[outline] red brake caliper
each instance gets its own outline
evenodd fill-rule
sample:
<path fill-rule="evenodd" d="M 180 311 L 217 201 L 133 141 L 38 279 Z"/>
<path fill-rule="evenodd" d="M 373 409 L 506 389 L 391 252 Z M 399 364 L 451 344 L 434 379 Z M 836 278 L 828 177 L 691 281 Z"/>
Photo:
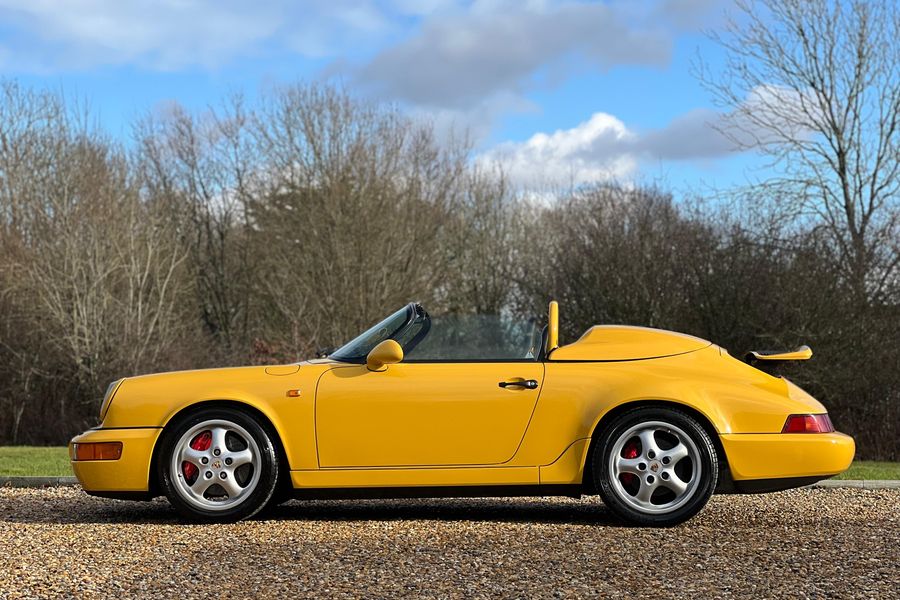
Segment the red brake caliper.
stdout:
<path fill-rule="evenodd" d="M 629 441 L 624 447 L 622 453 L 622 457 L 628 459 L 633 459 L 638 457 L 639 453 L 637 444 L 633 441 Z M 635 478 L 635 475 L 631 473 L 621 473 L 620 479 L 624 485 L 629 485 L 633 483 Z"/>
<path fill-rule="evenodd" d="M 204 431 L 196 436 L 190 443 L 190 447 L 195 450 L 202 451 L 208 450 L 211 445 L 211 433 L 208 431 Z M 189 483 L 193 483 L 194 480 L 198 473 L 198 467 L 187 461 L 183 461 L 182 466 L 183 473 L 185 478 Z"/>

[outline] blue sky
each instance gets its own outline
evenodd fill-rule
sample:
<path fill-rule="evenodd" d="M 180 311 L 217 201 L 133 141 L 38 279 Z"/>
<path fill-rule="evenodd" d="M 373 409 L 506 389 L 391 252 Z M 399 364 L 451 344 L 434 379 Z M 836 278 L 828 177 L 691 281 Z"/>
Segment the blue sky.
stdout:
<path fill-rule="evenodd" d="M 116 135 L 127 137 L 132 119 L 174 101 L 197 110 L 216 103 L 229 93 L 240 90 L 251 97 L 274 84 L 327 80 L 338 82 L 352 93 L 399 104 L 405 111 L 432 119 L 440 128 L 466 128 L 472 133 L 479 161 L 503 160 L 514 180 L 526 186 L 545 181 L 581 182 L 605 178 L 658 182 L 683 194 L 741 183 L 758 167 L 758 158 L 738 152 L 711 125 L 720 117 L 709 95 L 692 74 L 691 64 L 700 56 L 715 69 L 724 60 L 721 52 L 703 33 L 721 27 L 729 5 L 725 0 L 569 1 L 539 0 L 330 0 L 247 2 L 232 0 L 68 0 L 0 0 L 0 68 L 3 76 L 39 87 L 50 87 L 87 100 L 103 124 Z"/>

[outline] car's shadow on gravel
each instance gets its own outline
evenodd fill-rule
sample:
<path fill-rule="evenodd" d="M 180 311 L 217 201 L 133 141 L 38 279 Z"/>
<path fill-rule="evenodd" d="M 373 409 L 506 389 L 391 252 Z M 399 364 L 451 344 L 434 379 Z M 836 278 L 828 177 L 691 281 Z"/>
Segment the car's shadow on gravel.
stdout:
<path fill-rule="evenodd" d="M 333 500 L 295 500 L 267 510 L 255 517 L 254 521 L 331 521 L 342 522 L 382 521 L 489 522 L 618 526 L 623 525 L 597 500 L 574 501 L 562 499 L 475 498 L 469 499 Z M 131 502 L 95 498 L 79 493 L 50 493 L 46 495 L 32 492 L 24 495 L 0 495 L 0 523 L 89 524 L 186 524 L 163 498 L 150 502 Z"/>
<path fill-rule="evenodd" d="M 52 489 L 39 490 L 34 489 L 22 494 L 0 493 L 0 524 L 7 523 L 25 524 L 31 523 L 48 524 L 96 524 L 111 523 L 158 524 L 178 522 L 178 515 L 166 501 L 160 499 L 150 502 L 130 502 L 93 498 L 80 491 L 61 493 Z"/>
<path fill-rule="evenodd" d="M 293 501 L 271 509 L 259 518 L 266 519 L 303 521 L 403 521 L 414 520 L 456 522 L 462 521 L 481 522 L 532 523 L 617 526 L 622 524 L 599 502 L 573 501 L 542 499 L 527 500 L 494 498 L 478 498 L 474 499 L 428 499 L 315 501 Z"/>

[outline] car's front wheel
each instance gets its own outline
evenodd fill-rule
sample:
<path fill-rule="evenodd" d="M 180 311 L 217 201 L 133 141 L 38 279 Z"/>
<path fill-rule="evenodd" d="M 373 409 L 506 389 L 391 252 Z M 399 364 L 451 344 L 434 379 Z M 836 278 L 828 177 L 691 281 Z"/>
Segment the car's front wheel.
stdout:
<path fill-rule="evenodd" d="M 638 525 L 671 526 L 687 520 L 703 508 L 712 494 L 718 480 L 718 465 L 715 447 L 709 433 L 691 416 L 678 410 L 661 407 L 644 407 L 628 411 L 618 416 L 604 429 L 594 447 L 592 470 L 595 486 L 607 507 L 622 519 Z"/>
<path fill-rule="evenodd" d="M 177 419 L 166 428 L 160 441 L 160 450 L 157 460 L 158 478 L 170 503 L 184 516 L 192 520 L 211 522 L 237 521 L 254 515 L 267 505 L 275 492 L 278 479 L 278 460 L 272 437 L 258 421 L 244 412 L 229 408 L 213 407 L 199 410 Z"/>

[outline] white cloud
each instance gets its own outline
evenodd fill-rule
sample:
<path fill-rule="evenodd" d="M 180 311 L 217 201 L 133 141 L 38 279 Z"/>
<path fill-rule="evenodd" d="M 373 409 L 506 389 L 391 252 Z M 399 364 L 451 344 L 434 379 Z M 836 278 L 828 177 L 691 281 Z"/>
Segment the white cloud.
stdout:
<path fill-rule="evenodd" d="M 53 70 L 127 64 L 160 69 L 176 69 L 193 66 L 218 67 L 236 57 L 259 55 L 268 44 L 314 56 L 332 55 L 360 42 L 361 37 L 385 32 L 392 25 L 373 0 L 314 0 L 300 5 L 284 0 L 257 2 L 227 0 L 0 0 L 0 18 L 8 32 L 4 41 L 8 57 L 5 66 L 19 70 Z"/>
<path fill-rule="evenodd" d="M 656 0 L 652 2 L 567 0 L 324 0 L 248 2 L 241 0 L 0 0 L 0 19 L 5 29 L 0 62 L 8 71 L 48 71 L 124 64 L 156 69 L 216 68 L 242 57 L 289 53 L 319 57 L 343 57 L 332 65 L 331 72 L 348 76 L 348 81 L 406 105 L 415 116 L 431 119 L 441 133 L 466 129 L 475 140 L 485 138 L 501 115 L 536 110 L 526 92 L 560 83 L 578 70 L 607 70 L 621 65 L 666 66 L 677 32 L 701 26 L 722 0 Z M 512 178 L 525 186 L 551 181 L 566 184 L 633 177 L 643 159 L 690 160 L 714 158 L 734 152 L 734 146 L 717 129 L 747 122 L 738 112 L 727 116 L 703 108 L 680 116 L 662 129 L 644 132 L 633 130 L 612 115 L 600 112 L 570 129 L 536 134 L 524 142 L 502 144 L 480 155 L 482 161 L 502 159 Z M 788 93 L 776 88 L 754 89 L 745 104 L 760 112 L 798 104 Z M 394 42 L 357 67 L 347 67 L 351 60 L 389 39 Z"/>
<path fill-rule="evenodd" d="M 646 155 L 651 158 L 669 160 L 707 159 L 721 157 L 737 150 L 736 144 L 720 131 L 725 126 L 723 116 L 720 112 L 709 109 L 702 108 L 693 110 L 678 116 L 663 128 L 648 131 L 626 150 Z"/>
<path fill-rule="evenodd" d="M 474 106 L 495 94 L 522 93 L 535 84 L 535 78 L 544 73 L 560 80 L 575 63 L 605 70 L 618 65 L 664 66 L 670 58 L 672 36 L 658 25 L 623 17 L 617 8 L 597 2 L 554 2 L 499 0 L 480 0 L 464 11 L 453 11 L 426 20 L 417 33 L 382 51 L 357 71 L 355 80 L 388 97 L 427 107 L 463 109 Z"/>
<path fill-rule="evenodd" d="M 810 128 L 798 125 L 798 116 L 808 113 L 813 121 L 819 117 L 811 99 L 799 91 L 775 85 L 763 85 L 751 89 L 743 100 L 733 111 L 726 113 L 704 108 L 693 110 L 678 116 L 663 128 L 649 131 L 641 135 L 630 150 L 656 159 L 673 160 L 714 159 L 776 141 L 772 134 L 772 127 L 795 139 L 799 139 L 809 135 Z"/>
<path fill-rule="evenodd" d="M 771 84 L 763 84 L 751 89 L 742 103 L 722 119 L 736 141 L 742 147 L 774 143 L 786 136 L 793 139 L 800 139 L 811 135 L 823 121 L 822 109 L 813 92 L 809 90 L 799 90 Z"/>
<path fill-rule="evenodd" d="M 447 140 L 465 141 L 474 148 L 483 147 L 483 142 L 490 136 L 496 122 L 509 114 L 540 113 L 539 105 L 519 95 L 508 93 L 499 93 L 488 98 L 477 106 L 465 108 L 437 108 L 410 106 L 405 112 L 418 121 L 432 125 L 440 139 Z"/>
<path fill-rule="evenodd" d="M 603 71 L 624 65 L 663 68 L 668 64 L 675 37 L 684 31 L 701 27 L 725 0 L 655 0 L 644 2 L 629 0 L 471 0 L 392 0 L 393 9 L 403 14 L 415 14 L 422 17 L 413 33 L 380 50 L 367 62 L 353 66 L 349 60 L 333 64 L 331 74 L 341 74 L 359 89 L 402 104 L 416 113 L 430 113 L 437 121 L 473 131 L 476 140 L 489 131 L 499 116 L 536 109 L 528 94 L 535 90 L 552 88 L 583 71 Z"/>
<path fill-rule="evenodd" d="M 522 143 L 511 142 L 503 143 L 481 155 L 477 160 L 486 164 L 500 163 L 512 182 L 523 188 L 538 188 L 549 185 L 577 185 L 591 182 L 627 179 L 635 173 L 638 165 L 637 156 L 619 150 L 631 144 L 635 137 L 620 120 L 606 113 L 595 113 L 590 119 L 570 129 L 556 131 L 550 134 L 538 133 Z"/>
<path fill-rule="evenodd" d="M 706 109 L 697 109 L 678 116 L 662 128 L 644 131 L 630 128 L 614 116 L 601 112 L 594 113 L 589 119 L 569 129 L 558 130 L 552 133 L 537 133 L 526 141 L 501 143 L 478 156 L 478 162 L 501 164 L 513 183 L 522 188 L 576 185 L 593 182 L 629 180 L 637 175 L 643 161 L 707 161 L 732 155 L 742 149 L 733 139 L 748 136 L 745 131 L 728 129 L 734 126 L 733 116 Z M 757 96 L 751 94 L 746 103 L 751 104 Z M 733 132 L 731 138 L 723 133 L 726 128 Z"/>

